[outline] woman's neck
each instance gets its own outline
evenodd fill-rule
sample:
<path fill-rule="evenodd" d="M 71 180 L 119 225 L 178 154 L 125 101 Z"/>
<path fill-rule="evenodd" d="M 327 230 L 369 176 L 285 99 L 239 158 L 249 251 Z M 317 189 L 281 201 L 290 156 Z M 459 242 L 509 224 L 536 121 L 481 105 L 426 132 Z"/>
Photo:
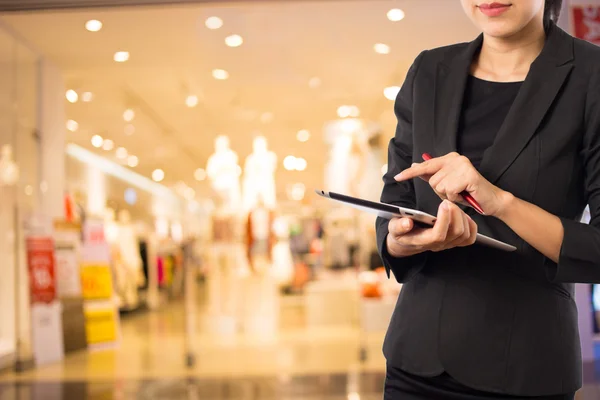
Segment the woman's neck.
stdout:
<path fill-rule="evenodd" d="M 502 38 L 485 35 L 480 53 L 473 62 L 471 73 L 476 77 L 484 79 L 501 82 L 521 81 L 525 80 L 531 65 L 541 52 L 544 46 L 546 34 L 542 25 L 532 23 L 516 34 L 512 36 Z"/>

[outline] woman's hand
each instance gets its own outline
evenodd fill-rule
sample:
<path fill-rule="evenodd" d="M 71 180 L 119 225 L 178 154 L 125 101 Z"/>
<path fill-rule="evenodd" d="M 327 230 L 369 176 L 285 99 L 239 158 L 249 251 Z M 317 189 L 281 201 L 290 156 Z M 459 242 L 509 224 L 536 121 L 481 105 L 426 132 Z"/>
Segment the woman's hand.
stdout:
<path fill-rule="evenodd" d="M 440 205 L 436 221 L 433 228 L 423 228 L 415 227 L 413 221 L 407 218 L 393 218 L 388 225 L 389 232 L 386 241 L 388 253 L 394 257 L 405 257 L 428 251 L 437 252 L 456 247 L 463 247 L 471 245 L 475 242 L 477 234 L 477 226 L 474 221 L 457 206 L 448 200 L 444 200 Z"/>
<path fill-rule="evenodd" d="M 449 200 L 455 203 L 468 204 L 459 193 L 466 191 L 479 203 L 486 215 L 497 216 L 502 212 L 507 202 L 508 194 L 485 179 L 474 167 L 468 158 L 457 153 L 451 153 L 420 163 L 416 163 L 396 176 L 396 181 L 403 181 L 418 177 L 428 182 L 440 198 Z"/>

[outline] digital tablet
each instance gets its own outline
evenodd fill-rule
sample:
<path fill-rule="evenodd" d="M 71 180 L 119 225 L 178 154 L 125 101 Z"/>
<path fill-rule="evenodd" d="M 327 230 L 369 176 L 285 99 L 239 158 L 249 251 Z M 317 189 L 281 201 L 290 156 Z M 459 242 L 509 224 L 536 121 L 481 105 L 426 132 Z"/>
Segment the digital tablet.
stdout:
<path fill-rule="evenodd" d="M 347 205 L 360 210 L 374 214 L 382 218 L 387 219 L 402 217 L 410 218 L 414 221 L 416 225 L 423 227 L 432 227 L 435 223 L 436 217 L 427 213 L 420 211 L 383 203 L 375 202 L 369 200 L 361 199 L 341 194 L 319 190 L 316 190 L 316 193 L 321 196 Z M 481 234 L 477 234 L 477 243 L 498 249 L 511 252 L 516 250 L 516 247 Z"/>

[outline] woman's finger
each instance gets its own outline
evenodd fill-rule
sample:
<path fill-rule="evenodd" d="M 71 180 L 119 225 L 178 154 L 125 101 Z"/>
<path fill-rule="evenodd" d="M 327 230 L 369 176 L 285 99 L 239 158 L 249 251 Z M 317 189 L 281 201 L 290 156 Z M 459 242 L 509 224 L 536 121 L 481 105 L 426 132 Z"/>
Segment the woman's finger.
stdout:
<path fill-rule="evenodd" d="M 423 176 L 431 176 L 438 172 L 439 170 L 443 168 L 445 161 L 444 159 L 431 159 L 433 160 L 426 161 L 422 163 L 417 163 L 406 169 L 395 176 L 395 181 L 403 181 Z"/>

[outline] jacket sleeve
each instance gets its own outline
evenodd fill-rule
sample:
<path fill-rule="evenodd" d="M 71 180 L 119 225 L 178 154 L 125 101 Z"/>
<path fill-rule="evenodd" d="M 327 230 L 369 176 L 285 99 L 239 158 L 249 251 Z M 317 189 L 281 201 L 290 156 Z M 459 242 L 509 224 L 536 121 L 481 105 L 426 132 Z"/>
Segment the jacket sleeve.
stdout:
<path fill-rule="evenodd" d="M 404 82 L 395 101 L 394 111 L 398 122 L 394 138 L 390 141 L 388 149 L 388 169 L 383 178 L 384 186 L 381 197 L 381 202 L 415 209 L 416 201 L 413 180 L 399 183 L 394 180 L 394 176 L 412 164 L 413 144 L 412 116 L 413 110 L 413 99 L 414 83 L 417 72 L 425 52 L 422 52 L 415 60 L 408 72 Z M 424 267 L 427 257 L 427 253 L 423 253 L 412 256 L 400 258 L 394 258 L 387 253 L 386 239 L 388 234 L 388 220 L 378 217 L 376 221 L 377 243 L 379 252 L 389 279 L 391 270 L 397 281 L 403 283 L 409 280 Z"/>
<path fill-rule="evenodd" d="M 596 69 L 591 79 L 586 106 L 585 130 L 581 155 L 584 165 L 585 198 L 588 202 L 591 218 L 589 224 L 562 218 L 561 219 L 564 230 L 564 236 L 558 263 L 549 263 L 548 276 L 551 281 L 557 282 L 580 283 L 600 283 L 600 69 Z"/>

